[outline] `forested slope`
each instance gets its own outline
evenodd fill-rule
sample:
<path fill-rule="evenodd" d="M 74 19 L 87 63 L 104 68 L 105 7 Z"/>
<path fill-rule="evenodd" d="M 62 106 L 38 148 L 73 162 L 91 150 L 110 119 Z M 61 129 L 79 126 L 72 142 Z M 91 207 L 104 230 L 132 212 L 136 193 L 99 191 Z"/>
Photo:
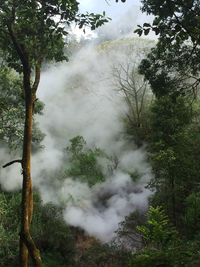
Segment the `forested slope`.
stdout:
<path fill-rule="evenodd" d="M 136 33 L 148 35 L 151 29 L 158 35 L 157 41 L 139 38 L 119 39 L 96 44 L 91 41 L 70 44 L 69 62 L 54 63 L 48 59 L 42 69 L 38 98 L 34 102 L 32 147 L 33 163 L 34 212 L 31 227 L 31 234 L 36 246 L 41 250 L 42 266 L 61 266 L 156 267 L 200 267 L 200 190 L 199 186 L 200 176 L 200 118 L 199 79 L 200 63 L 199 1 L 163 1 L 160 5 L 155 1 L 142 0 L 143 11 L 154 15 L 153 25 L 147 23 L 137 28 Z M 22 149 L 24 112 L 25 108 L 22 86 L 23 75 L 13 70 L 13 63 L 4 57 L 1 46 L 0 95 L 0 162 L 2 166 L 13 159 L 20 157 Z M 21 187 L 20 166 L 8 166 L 0 172 L 0 266 L 18 266 L 19 237 L 21 218 Z"/>

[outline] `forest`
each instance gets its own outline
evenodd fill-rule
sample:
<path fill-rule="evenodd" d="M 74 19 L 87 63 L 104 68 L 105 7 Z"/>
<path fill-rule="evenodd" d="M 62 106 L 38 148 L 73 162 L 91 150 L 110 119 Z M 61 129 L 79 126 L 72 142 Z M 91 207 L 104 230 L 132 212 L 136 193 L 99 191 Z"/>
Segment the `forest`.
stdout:
<path fill-rule="evenodd" d="M 135 13 L 144 14 L 144 20 L 136 26 L 130 10 L 116 22 L 103 11 L 99 13 L 84 11 L 80 8 L 82 1 L 70 0 L 5 0 L 0 2 L 0 267 L 170 267 L 200 267 L 200 61 L 200 0 L 140 0 L 140 11 L 135 7 Z M 100 0 L 99 2 L 124 10 L 131 3 L 127 0 Z"/>

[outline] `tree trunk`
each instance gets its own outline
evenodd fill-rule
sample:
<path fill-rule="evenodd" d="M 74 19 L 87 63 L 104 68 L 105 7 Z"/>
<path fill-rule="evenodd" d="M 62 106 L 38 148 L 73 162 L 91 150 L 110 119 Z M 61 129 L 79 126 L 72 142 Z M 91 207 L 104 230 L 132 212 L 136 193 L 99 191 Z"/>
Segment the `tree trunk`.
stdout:
<path fill-rule="evenodd" d="M 175 226 L 177 226 L 177 222 L 176 209 L 176 199 L 175 184 L 175 180 L 173 174 L 171 174 L 170 177 L 170 184 L 171 200 L 171 206 L 170 204 L 171 208 L 172 216 L 172 220 Z"/>
<path fill-rule="evenodd" d="M 22 161 L 23 183 L 22 189 L 21 220 L 20 245 L 20 267 L 27 267 L 28 263 L 29 253 L 31 257 L 35 267 L 41 267 L 41 260 L 40 253 L 35 244 L 30 234 L 30 226 L 32 218 L 33 208 L 33 195 L 32 191 L 31 168 L 31 156 L 32 134 L 33 107 L 36 92 L 40 79 L 40 70 L 41 60 L 36 64 L 35 75 L 35 80 L 33 85 L 31 88 L 31 67 L 28 53 L 24 47 L 24 45 L 20 43 L 13 29 L 13 21 L 10 22 L 12 23 L 7 25 L 8 31 L 14 47 L 21 61 L 23 69 L 23 86 L 25 98 L 25 123 L 24 127 L 23 150 Z"/>
<path fill-rule="evenodd" d="M 32 92 L 32 89 L 30 83 L 30 71 L 24 71 L 24 80 L 23 87 L 24 85 L 25 103 L 25 122 L 24 129 L 23 150 L 22 165 L 23 177 L 22 198 L 21 211 L 22 209 L 21 221 L 20 244 L 20 267 L 27 267 L 28 263 L 29 253 L 33 261 L 34 266 L 39 267 L 41 266 L 41 260 L 39 251 L 36 247 L 32 238 L 30 234 L 30 224 L 32 219 L 33 205 L 33 194 L 32 190 L 31 169 L 31 157 L 32 135 L 33 108 L 33 102 L 35 98 Z"/>

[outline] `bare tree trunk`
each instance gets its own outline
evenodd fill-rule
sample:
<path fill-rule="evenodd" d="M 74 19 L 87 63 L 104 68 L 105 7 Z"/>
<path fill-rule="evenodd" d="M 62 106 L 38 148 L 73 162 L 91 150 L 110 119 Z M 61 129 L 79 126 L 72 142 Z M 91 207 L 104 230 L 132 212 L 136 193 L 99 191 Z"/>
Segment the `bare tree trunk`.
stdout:
<path fill-rule="evenodd" d="M 23 145 L 22 166 L 23 176 L 22 197 L 22 201 L 21 208 L 22 212 L 21 217 L 20 247 L 20 267 L 27 267 L 28 263 L 29 253 L 35 267 L 41 267 L 41 260 L 40 253 L 35 244 L 30 234 L 30 226 L 32 218 L 33 208 L 33 194 L 32 190 L 31 169 L 31 155 L 32 135 L 33 113 L 33 103 L 34 105 L 36 91 L 38 87 L 40 79 L 40 68 L 42 60 L 38 61 L 35 67 L 35 80 L 31 88 L 31 67 L 28 53 L 25 49 L 23 45 L 19 42 L 15 33 L 13 29 L 13 23 L 7 25 L 8 31 L 14 47 L 21 61 L 23 69 L 23 86 L 25 98 L 25 119 L 24 132 Z"/>
<path fill-rule="evenodd" d="M 32 89 L 30 83 L 30 72 L 24 72 L 24 82 L 25 104 L 26 109 L 25 112 L 24 139 L 23 140 L 23 153 L 22 162 L 23 176 L 22 199 L 22 204 L 21 209 L 22 209 L 20 241 L 20 267 L 28 267 L 29 252 L 35 267 L 41 267 L 41 260 L 39 251 L 36 247 L 32 238 L 30 234 L 30 224 L 32 219 L 33 207 L 33 194 L 32 190 L 31 169 L 31 152 L 32 134 L 33 106 L 33 102 L 35 97 L 32 93 Z"/>

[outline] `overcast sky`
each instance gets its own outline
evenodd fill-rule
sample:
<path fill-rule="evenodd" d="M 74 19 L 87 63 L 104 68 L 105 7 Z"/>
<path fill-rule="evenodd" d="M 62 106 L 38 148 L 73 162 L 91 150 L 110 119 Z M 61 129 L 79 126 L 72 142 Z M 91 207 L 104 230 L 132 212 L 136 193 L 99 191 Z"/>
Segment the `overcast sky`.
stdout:
<path fill-rule="evenodd" d="M 128 0 L 124 3 L 119 0 L 117 4 L 115 0 L 79 0 L 80 4 L 80 11 L 84 13 L 84 12 L 89 11 L 87 12 L 101 13 L 104 11 L 106 12 L 106 16 L 110 17 L 113 20 L 104 26 L 97 30 L 99 36 L 103 34 L 108 36 L 109 34 L 111 38 L 120 38 L 128 35 L 133 36 L 137 35 L 133 33 L 139 23 L 140 26 L 145 22 L 152 22 L 152 16 L 147 16 L 146 14 L 142 13 L 140 9 L 141 5 L 140 0 Z M 155 38 L 151 34 L 148 38 Z M 80 31 L 77 29 L 78 33 Z"/>
<path fill-rule="evenodd" d="M 120 0 L 117 4 L 115 0 L 79 0 L 80 4 L 80 7 L 81 11 L 98 12 L 106 11 L 106 14 L 113 19 L 114 19 L 118 16 L 119 16 L 132 8 L 134 9 L 134 6 L 140 6 L 140 0 L 126 0 L 126 2 L 124 3 L 120 2 L 122 1 Z"/>

